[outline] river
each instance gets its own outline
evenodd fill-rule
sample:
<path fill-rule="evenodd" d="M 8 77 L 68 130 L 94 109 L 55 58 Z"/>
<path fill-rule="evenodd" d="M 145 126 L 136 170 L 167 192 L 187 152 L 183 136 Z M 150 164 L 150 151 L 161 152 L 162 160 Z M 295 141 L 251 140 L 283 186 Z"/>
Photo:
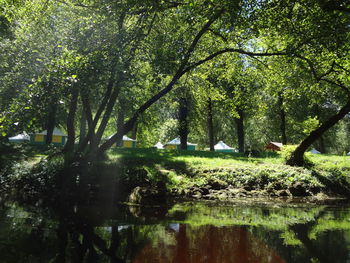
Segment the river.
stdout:
<path fill-rule="evenodd" d="M 203 202 L 182 202 L 170 205 L 165 208 L 146 208 L 124 205 L 61 205 L 54 208 L 49 208 L 39 204 L 24 207 L 12 202 L 3 203 L 0 208 L 0 262 L 36 262 L 129 262 L 192 263 L 203 262 L 222 263 L 269 262 L 273 263 L 286 262 L 290 263 L 313 262 L 350 262 L 350 207 L 346 205 L 323 205 L 296 203 L 233 202 L 229 203 Z"/>

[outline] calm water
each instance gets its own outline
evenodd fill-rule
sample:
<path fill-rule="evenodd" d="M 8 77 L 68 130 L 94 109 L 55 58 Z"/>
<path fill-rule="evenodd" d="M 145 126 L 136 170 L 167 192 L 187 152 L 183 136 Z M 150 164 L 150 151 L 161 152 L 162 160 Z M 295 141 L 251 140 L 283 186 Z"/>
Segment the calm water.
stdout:
<path fill-rule="evenodd" d="M 181 263 L 200 262 L 234 263 L 255 262 L 350 262 L 350 206 L 292 205 L 256 205 L 240 203 L 222 205 L 200 202 L 188 202 L 174 205 L 166 209 L 154 209 L 142 210 L 137 207 L 119 206 L 74 206 L 66 205 L 53 209 L 34 207 L 24 208 L 11 202 L 0 206 L 0 262 L 143 262 L 177 262 Z"/>

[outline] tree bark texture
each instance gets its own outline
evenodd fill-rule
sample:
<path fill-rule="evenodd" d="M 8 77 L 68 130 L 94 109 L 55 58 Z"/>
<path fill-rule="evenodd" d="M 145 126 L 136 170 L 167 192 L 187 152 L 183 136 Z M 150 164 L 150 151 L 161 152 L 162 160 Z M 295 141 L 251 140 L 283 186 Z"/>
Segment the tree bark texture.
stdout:
<path fill-rule="evenodd" d="M 48 108 L 48 112 L 46 128 L 47 133 L 46 135 L 46 139 L 45 143 L 48 145 L 51 144 L 52 140 L 53 131 L 56 124 L 56 118 L 57 108 L 57 104 L 55 103 L 50 103 L 49 107 Z"/>
<path fill-rule="evenodd" d="M 214 146 L 214 135 L 213 122 L 213 118 L 212 101 L 210 97 L 208 99 L 208 120 L 207 118 L 208 124 L 208 129 L 209 145 L 210 151 L 215 151 Z"/>
<path fill-rule="evenodd" d="M 317 150 L 318 150 L 322 153 L 326 153 L 326 149 L 324 141 L 324 136 L 320 136 L 320 137 L 315 143 L 317 146 Z M 321 120 L 321 112 L 319 107 L 316 103 L 313 108 L 314 113 L 318 120 Z"/>
<path fill-rule="evenodd" d="M 81 144 L 83 140 L 86 136 L 87 128 L 87 122 L 86 115 L 84 111 L 82 111 L 80 121 L 80 127 L 79 140 L 79 144 Z"/>
<path fill-rule="evenodd" d="M 296 166 L 303 166 L 305 165 L 304 156 L 305 151 L 318 139 L 329 129 L 335 125 L 338 122 L 347 114 L 350 112 L 350 98 L 348 98 L 348 100 L 346 104 L 339 110 L 339 112 L 331 117 L 319 127 L 310 133 L 310 135 L 305 138 L 294 151 L 291 155 L 291 156 L 286 162 L 287 165 Z"/>
<path fill-rule="evenodd" d="M 118 112 L 117 121 L 117 131 L 118 133 L 122 133 L 124 121 L 125 115 L 124 109 L 123 105 L 120 105 L 120 108 Z M 118 147 L 122 147 L 122 136 L 121 136 L 117 139 L 116 144 Z"/>
<path fill-rule="evenodd" d="M 238 108 L 237 111 L 237 112 L 239 116 L 238 118 L 235 118 L 236 127 L 238 144 L 238 149 L 240 153 L 243 153 L 245 149 L 244 150 L 245 142 L 244 123 L 244 115 L 243 110 L 242 110 Z"/>
<path fill-rule="evenodd" d="M 75 137 L 75 132 L 74 125 L 75 117 L 77 109 L 77 106 L 79 91 L 78 89 L 73 87 L 73 89 L 71 95 L 71 99 L 70 103 L 68 116 L 66 126 L 67 124 L 67 141 L 65 146 L 64 149 L 65 152 L 70 152 L 74 149 Z"/>

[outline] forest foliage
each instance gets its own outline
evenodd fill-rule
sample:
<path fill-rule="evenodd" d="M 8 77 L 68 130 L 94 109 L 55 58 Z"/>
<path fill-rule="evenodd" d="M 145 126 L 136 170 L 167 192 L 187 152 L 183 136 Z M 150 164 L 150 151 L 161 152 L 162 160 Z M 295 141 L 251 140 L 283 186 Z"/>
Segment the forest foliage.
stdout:
<path fill-rule="evenodd" d="M 349 134 L 350 130 L 349 23 L 349 4 L 344 1 L 313 0 L 309 1 L 288 0 L 278 1 L 230 0 L 148 1 L 123 0 L 113 1 L 78 1 L 68 0 L 56 2 L 45 1 L 3 0 L 0 5 L 0 113 L 1 141 L 22 131 L 33 132 L 60 126 L 68 133 L 68 140 L 64 149 L 68 163 L 82 156 L 94 159 L 110 148 L 126 134 L 137 139 L 139 146 L 148 147 L 159 141 L 165 142 L 182 133 L 181 140 L 197 141 L 202 149 L 209 147 L 209 142 L 223 140 L 242 151 L 262 148 L 269 140 L 298 145 L 288 164 L 304 165 L 303 153 L 312 146 L 323 152 L 343 154 L 350 150 Z M 182 102 L 186 102 L 185 129 L 178 122 Z"/>

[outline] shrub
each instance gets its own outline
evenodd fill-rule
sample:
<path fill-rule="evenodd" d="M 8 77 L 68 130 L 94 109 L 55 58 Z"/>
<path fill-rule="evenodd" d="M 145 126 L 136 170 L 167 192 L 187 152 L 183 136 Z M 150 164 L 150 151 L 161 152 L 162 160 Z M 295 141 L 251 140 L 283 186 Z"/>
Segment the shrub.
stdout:
<path fill-rule="evenodd" d="M 292 155 L 292 154 L 298 146 L 299 145 L 284 145 L 281 152 L 281 156 L 285 163 L 289 160 Z M 307 167 L 313 166 L 313 162 L 310 160 L 306 154 L 304 154 L 304 162 Z"/>

